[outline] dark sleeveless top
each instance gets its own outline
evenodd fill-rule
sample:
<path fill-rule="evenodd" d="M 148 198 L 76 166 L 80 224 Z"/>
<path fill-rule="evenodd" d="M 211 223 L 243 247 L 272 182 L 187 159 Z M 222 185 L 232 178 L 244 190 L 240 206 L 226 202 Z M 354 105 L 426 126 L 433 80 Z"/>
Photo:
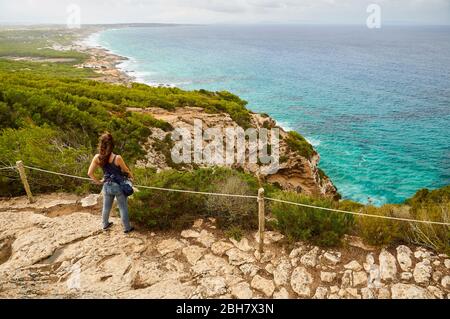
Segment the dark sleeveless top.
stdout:
<path fill-rule="evenodd" d="M 104 173 L 104 177 L 105 181 L 111 181 L 115 178 L 113 177 L 120 178 L 124 175 L 123 174 L 120 167 L 115 164 L 115 162 L 117 155 L 114 155 L 114 157 L 111 163 L 107 162 L 102 168 Z"/>

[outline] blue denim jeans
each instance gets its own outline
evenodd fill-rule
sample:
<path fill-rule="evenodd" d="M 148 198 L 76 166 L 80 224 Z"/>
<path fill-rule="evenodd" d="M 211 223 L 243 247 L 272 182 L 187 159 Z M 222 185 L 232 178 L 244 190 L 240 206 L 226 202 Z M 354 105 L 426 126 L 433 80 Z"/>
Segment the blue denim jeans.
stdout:
<path fill-rule="evenodd" d="M 130 225 L 128 211 L 127 197 L 123 194 L 118 183 L 112 182 L 105 182 L 103 186 L 103 196 L 104 198 L 103 202 L 102 219 L 103 227 L 107 226 L 109 222 L 109 217 L 113 202 L 115 197 L 116 198 L 118 205 L 123 226 L 125 231 L 129 230 L 131 226 Z"/>

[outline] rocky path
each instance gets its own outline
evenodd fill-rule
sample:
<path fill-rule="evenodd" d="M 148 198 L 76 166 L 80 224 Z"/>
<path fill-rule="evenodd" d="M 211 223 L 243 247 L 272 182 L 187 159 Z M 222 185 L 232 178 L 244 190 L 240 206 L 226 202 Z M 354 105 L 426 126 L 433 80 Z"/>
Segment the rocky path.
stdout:
<path fill-rule="evenodd" d="M 72 195 L 52 194 L 38 197 L 36 203 L 28 204 L 24 198 L 0 201 L 0 298 L 16 297 L 35 298 L 43 297 L 62 298 L 84 298 L 88 297 L 111 298 L 369 298 L 450 298 L 450 258 L 445 255 L 438 255 L 421 247 L 400 246 L 381 250 L 365 246 L 356 238 L 347 238 L 344 247 L 334 250 L 327 250 L 301 243 L 289 246 L 285 242 L 282 235 L 275 232 L 267 232 L 267 241 L 265 253 L 261 255 L 255 250 L 257 243 L 253 234 L 248 234 L 239 242 L 226 238 L 221 231 L 217 230 L 213 219 L 197 220 L 191 228 L 178 233 L 154 233 L 139 231 L 126 235 L 122 231 L 118 217 L 111 218 L 115 225 L 108 231 L 100 230 L 99 205 L 95 194 L 83 200 Z"/>

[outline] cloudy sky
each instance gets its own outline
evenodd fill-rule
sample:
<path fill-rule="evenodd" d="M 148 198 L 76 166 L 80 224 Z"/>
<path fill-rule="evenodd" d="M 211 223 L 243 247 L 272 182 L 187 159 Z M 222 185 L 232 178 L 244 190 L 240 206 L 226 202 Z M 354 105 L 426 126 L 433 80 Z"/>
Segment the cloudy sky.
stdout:
<path fill-rule="evenodd" d="M 309 23 L 334 24 L 364 24 L 369 14 L 365 11 L 370 3 L 380 4 L 382 22 L 400 24 L 443 24 L 450 25 L 450 0 L 0 0 L 0 24 L 21 23 L 66 23 L 68 16 L 67 9 L 72 4 L 78 5 L 81 12 L 81 23 L 115 23 L 138 22 L 191 23 Z"/>

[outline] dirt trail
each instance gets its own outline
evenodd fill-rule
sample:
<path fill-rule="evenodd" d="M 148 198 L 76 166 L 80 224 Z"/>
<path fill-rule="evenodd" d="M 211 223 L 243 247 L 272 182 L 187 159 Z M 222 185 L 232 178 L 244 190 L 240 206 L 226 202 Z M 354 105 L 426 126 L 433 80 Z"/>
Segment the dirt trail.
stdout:
<path fill-rule="evenodd" d="M 101 231 L 100 216 L 101 198 L 94 194 L 85 199 L 69 194 L 37 195 L 37 203 L 29 204 L 24 197 L 0 201 L 0 297 L 38 298 L 43 297 L 65 298 L 98 297 L 125 298 L 254 298 L 258 297 L 289 298 L 443 298 L 448 299 L 450 295 L 450 257 L 443 255 L 437 255 L 421 247 L 400 246 L 385 250 L 364 246 L 358 238 L 347 238 L 344 247 L 336 250 L 326 250 L 303 243 L 288 245 L 281 234 L 267 231 L 265 252 L 262 256 L 256 251 L 257 243 L 254 234 L 249 233 L 239 242 L 226 238 L 222 232 L 216 229 L 214 219 L 197 220 L 191 228 L 179 233 L 138 230 L 127 235 L 122 232 L 120 219 L 113 217 L 114 226 L 108 231 Z"/>

